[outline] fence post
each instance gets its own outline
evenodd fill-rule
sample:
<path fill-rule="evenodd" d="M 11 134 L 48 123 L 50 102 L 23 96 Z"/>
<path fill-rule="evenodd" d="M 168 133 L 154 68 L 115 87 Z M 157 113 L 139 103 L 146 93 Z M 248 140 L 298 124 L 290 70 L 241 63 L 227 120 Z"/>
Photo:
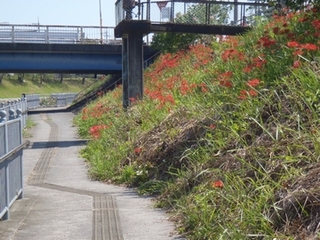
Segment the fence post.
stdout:
<path fill-rule="evenodd" d="M 12 43 L 16 42 L 15 41 L 15 35 L 14 37 L 15 34 L 14 33 L 15 29 L 14 31 L 14 27 L 13 25 L 11 31 L 12 39 Z"/>
<path fill-rule="evenodd" d="M 21 168 L 20 169 L 20 182 L 22 191 L 18 197 L 18 199 L 22 199 L 24 197 L 23 184 L 23 154 L 23 150 L 20 150 L 20 152 L 19 159 Z M 19 145 L 21 145 L 23 140 L 23 130 L 24 126 L 22 114 L 22 111 L 19 107 L 16 111 L 17 114 L 17 118 L 20 118 L 19 125 L 20 130 L 19 141 Z"/>
<path fill-rule="evenodd" d="M 14 117 L 15 112 L 14 109 L 10 108 L 9 111 L 9 120 L 11 120 L 15 119 L 15 115 Z"/>
<path fill-rule="evenodd" d="M 6 122 L 6 116 L 7 114 L 5 110 L 1 110 L 0 113 L 0 117 L 1 117 L 0 119 L 0 123 L 5 122 Z"/>
<path fill-rule="evenodd" d="M 3 217 L 3 220 L 6 220 L 10 218 L 9 207 L 10 202 L 9 191 L 9 168 L 7 163 L 5 166 L 5 200 L 6 212 Z M 7 114 L 5 110 L 1 110 L 0 113 L 1 120 L 0 118 L 0 123 L 5 123 L 4 128 L 4 133 L 5 139 L 4 143 L 5 147 L 4 153 L 7 154 L 8 152 L 8 130 L 6 122 L 6 116 Z"/>

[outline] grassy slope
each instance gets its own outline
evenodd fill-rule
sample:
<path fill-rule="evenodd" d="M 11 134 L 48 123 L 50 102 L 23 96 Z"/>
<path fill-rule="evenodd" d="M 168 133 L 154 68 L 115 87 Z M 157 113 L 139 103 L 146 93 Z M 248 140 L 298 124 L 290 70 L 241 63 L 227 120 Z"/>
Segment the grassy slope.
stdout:
<path fill-rule="evenodd" d="M 9 79 L 6 76 L 0 85 L 0 98 L 19 98 L 22 93 L 30 94 L 34 93 L 39 94 L 45 94 L 65 92 L 79 92 L 91 84 L 96 80 L 88 78 L 83 86 L 82 81 L 80 78 L 76 80 L 66 80 L 61 84 L 58 79 L 54 81 L 52 80 L 45 80 L 41 85 L 39 80 L 33 80 L 26 78 L 26 81 L 24 83 L 20 83 L 17 79 L 10 77 L 13 79 Z"/>
<path fill-rule="evenodd" d="M 319 102 L 320 44 L 319 40 L 320 16 L 318 8 L 305 13 L 284 15 L 257 27 L 245 36 L 225 39 L 211 46 L 195 45 L 185 52 L 163 55 L 145 72 L 145 96 L 143 101 L 133 101 L 129 110 L 122 111 L 121 87 L 106 95 L 87 107 L 76 119 L 81 136 L 93 138 L 82 153 L 89 163 L 91 176 L 96 179 L 125 183 L 138 187 L 141 194 L 156 194 L 159 200 L 158 205 L 170 209 L 179 230 L 191 239 L 314 239 L 318 236 L 319 206 L 320 145 Z"/>

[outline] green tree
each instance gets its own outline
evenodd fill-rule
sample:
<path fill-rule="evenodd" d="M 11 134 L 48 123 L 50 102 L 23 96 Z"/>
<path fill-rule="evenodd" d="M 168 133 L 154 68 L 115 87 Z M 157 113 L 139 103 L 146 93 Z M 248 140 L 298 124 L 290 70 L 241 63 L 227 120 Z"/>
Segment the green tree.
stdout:
<path fill-rule="evenodd" d="M 180 13 L 177 14 L 174 19 L 174 23 L 181 24 L 190 24 L 194 25 L 198 24 L 219 25 L 226 23 L 229 17 L 229 11 L 233 5 L 225 5 L 213 4 L 207 5 L 210 3 L 200 3 L 198 4 L 194 4 L 188 8 L 184 14 Z M 152 46 L 156 49 L 162 52 L 171 52 L 171 53 L 187 48 L 198 40 L 202 41 L 203 34 L 186 33 L 181 33 L 168 32 L 164 33 L 156 33 L 153 37 Z"/>
<path fill-rule="evenodd" d="M 311 5 L 320 7 L 320 0 L 266 0 L 266 2 L 270 3 L 271 6 L 274 6 L 278 8 L 278 9 L 283 8 L 288 8 L 292 10 L 300 10 L 305 8 L 306 7 Z"/>

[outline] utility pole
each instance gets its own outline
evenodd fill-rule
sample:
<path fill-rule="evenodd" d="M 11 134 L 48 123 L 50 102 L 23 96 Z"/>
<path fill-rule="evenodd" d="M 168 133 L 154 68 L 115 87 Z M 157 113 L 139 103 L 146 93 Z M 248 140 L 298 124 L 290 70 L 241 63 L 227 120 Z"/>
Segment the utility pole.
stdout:
<path fill-rule="evenodd" d="M 100 19 L 100 44 L 104 43 L 103 42 L 103 38 L 102 23 L 102 15 L 101 4 L 101 0 L 99 0 L 99 5 Z"/>

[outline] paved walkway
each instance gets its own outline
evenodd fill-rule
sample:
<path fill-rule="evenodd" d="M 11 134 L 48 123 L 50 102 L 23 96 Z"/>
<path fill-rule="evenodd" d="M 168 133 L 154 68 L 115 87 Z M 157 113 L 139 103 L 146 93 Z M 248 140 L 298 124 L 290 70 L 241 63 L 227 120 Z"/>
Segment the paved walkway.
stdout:
<path fill-rule="evenodd" d="M 134 190 L 89 180 L 87 176 L 87 168 L 83 159 L 79 158 L 79 150 L 85 145 L 85 141 L 77 139 L 76 128 L 72 126 L 73 113 L 43 113 L 29 116 L 37 125 L 32 129 L 30 138 L 31 144 L 24 152 L 24 198 L 15 202 L 12 206 L 10 220 L 0 221 L 0 240 L 91 240 L 125 239 L 132 240 L 160 240 L 183 239 L 174 234 L 174 225 L 168 221 L 168 216 L 161 210 L 152 208 L 152 199 L 138 196 Z"/>

